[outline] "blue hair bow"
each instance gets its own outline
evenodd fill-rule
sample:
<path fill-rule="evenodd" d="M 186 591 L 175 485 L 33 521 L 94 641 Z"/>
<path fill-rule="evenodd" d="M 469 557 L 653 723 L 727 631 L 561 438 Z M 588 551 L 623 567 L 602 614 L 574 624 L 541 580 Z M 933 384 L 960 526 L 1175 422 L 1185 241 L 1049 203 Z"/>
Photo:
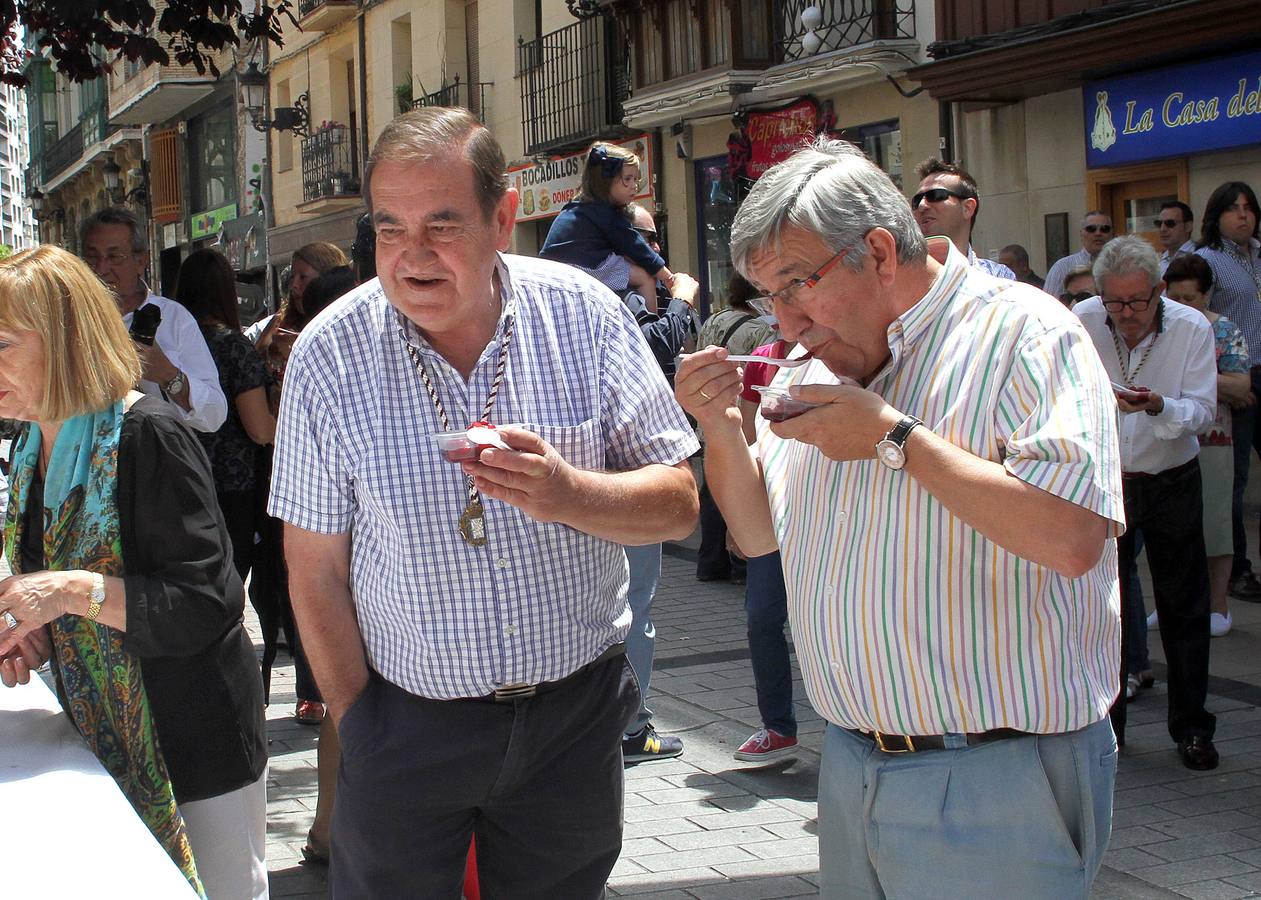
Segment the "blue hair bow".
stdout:
<path fill-rule="evenodd" d="M 610 157 L 606 148 L 599 146 L 591 148 L 588 158 L 588 166 L 600 165 L 602 176 L 610 180 L 616 176 L 624 166 L 625 160 L 618 157 Z"/>

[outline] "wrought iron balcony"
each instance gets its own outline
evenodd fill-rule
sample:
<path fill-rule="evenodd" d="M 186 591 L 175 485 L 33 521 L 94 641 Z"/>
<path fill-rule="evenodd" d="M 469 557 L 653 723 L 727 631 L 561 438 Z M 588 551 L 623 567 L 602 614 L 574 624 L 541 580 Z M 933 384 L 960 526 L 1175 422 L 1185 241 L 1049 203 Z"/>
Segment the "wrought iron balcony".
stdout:
<path fill-rule="evenodd" d="M 585 19 L 531 41 L 518 41 L 518 60 L 525 152 L 529 154 L 553 151 L 588 141 L 601 132 L 622 124 L 622 103 L 629 94 L 629 56 L 616 21 L 600 16 Z"/>
<path fill-rule="evenodd" d="M 457 73 L 452 83 L 447 84 L 435 91 L 424 95 L 412 101 L 411 109 L 433 106 L 442 107 L 461 107 L 469 110 L 479 117 L 485 123 L 486 109 L 486 88 L 492 84 L 481 82 L 475 83 L 463 82 Z"/>
<path fill-rule="evenodd" d="M 915 39 L 915 0 L 777 0 L 774 19 L 776 42 L 783 62 L 790 62 L 878 40 Z M 802 13 L 812 7 L 820 11 L 821 24 L 810 30 L 802 23 Z"/>
<path fill-rule="evenodd" d="M 299 26 L 302 30 L 310 32 L 331 30 L 339 24 L 355 15 L 358 5 L 357 0 L 301 0 L 298 4 L 298 18 Z"/>
<path fill-rule="evenodd" d="M 67 169 L 80 158 L 84 150 L 83 129 L 82 124 L 77 124 L 54 142 L 51 146 L 46 145 L 45 154 L 42 162 L 44 182 L 49 181 Z"/>
<path fill-rule="evenodd" d="M 342 124 L 321 129 L 302 141 L 301 150 L 304 202 L 308 203 L 327 198 L 350 197 L 358 199 L 360 189 L 357 162 L 352 140 L 353 136 L 351 129 Z"/>

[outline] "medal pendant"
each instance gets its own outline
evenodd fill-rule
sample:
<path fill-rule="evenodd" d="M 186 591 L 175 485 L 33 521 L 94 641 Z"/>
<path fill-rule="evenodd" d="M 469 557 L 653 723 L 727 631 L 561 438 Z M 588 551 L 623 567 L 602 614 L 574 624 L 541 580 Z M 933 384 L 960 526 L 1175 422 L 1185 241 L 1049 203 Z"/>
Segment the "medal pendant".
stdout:
<path fill-rule="evenodd" d="M 458 527 L 461 537 L 472 546 L 484 546 L 487 542 L 483 505 L 477 499 L 469 503 L 460 518 Z"/>

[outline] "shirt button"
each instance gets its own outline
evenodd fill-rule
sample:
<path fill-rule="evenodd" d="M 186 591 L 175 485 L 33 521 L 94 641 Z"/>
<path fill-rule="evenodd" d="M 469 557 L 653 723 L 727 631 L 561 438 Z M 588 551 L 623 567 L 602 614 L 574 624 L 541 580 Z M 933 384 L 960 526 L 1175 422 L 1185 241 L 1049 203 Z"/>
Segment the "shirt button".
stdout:
<path fill-rule="evenodd" d="M 841 525 L 846 525 L 848 518 L 848 513 L 845 511 L 841 511 L 837 513 L 836 518 L 837 523 Z"/>
<path fill-rule="evenodd" d="M 826 584 L 825 588 L 828 594 L 836 594 L 836 586 L 833 584 Z"/>
<path fill-rule="evenodd" d="M 496 567 L 500 569 L 505 569 L 509 567 L 509 561 L 504 557 L 499 557 L 495 563 Z"/>
<path fill-rule="evenodd" d="M 517 627 L 512 624 L 508 624 L 504 629 L 505 635 L 510 637 L 515 635 L 517 632 Z"/>

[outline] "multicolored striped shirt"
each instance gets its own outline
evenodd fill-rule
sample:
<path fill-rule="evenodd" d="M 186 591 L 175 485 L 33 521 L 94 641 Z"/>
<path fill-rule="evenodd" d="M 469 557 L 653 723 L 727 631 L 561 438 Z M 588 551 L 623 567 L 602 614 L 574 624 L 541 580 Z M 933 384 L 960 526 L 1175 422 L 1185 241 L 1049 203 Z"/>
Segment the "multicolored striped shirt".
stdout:
<path fill-rule="evenodd" d="M 978 732 L 1001 727 L 1053 734 L 1083 727 L 1106 715 L 1118 689 L 1120 622 L 1115 540 L 1109 539 L 1098 563 L 1080 578 L 1069 578 L 1008 552 L 960 520 L 907 473 L 889 470 L 874 459 L 837 463 L 809 444 L 777 438 L 759 419 L 758 444 L 788 588 L 790 622 L 808 696 L 821 715 L 838 726 L 913 735 Z M 895 408 L 922 420 L 932 431 L 981 458 L 1001 463 L 1008 474 L 1112 520 L 1114 537 L 1124 526 L 1115 401 L 1093 343 L 1073 314 L 1030 285 L 997 280 L 973 267 L 952 246 L 929 293 L 887 328 L 891 359 L 868 385 Z M 822 362 L 781 370 L 774 384 L 839 383 Z M 1038 523 L 1012 519 L 1012 529 L 1037 529 Z M 931 251 L 940 258 L 940 242 L 930 241 Z"/>

